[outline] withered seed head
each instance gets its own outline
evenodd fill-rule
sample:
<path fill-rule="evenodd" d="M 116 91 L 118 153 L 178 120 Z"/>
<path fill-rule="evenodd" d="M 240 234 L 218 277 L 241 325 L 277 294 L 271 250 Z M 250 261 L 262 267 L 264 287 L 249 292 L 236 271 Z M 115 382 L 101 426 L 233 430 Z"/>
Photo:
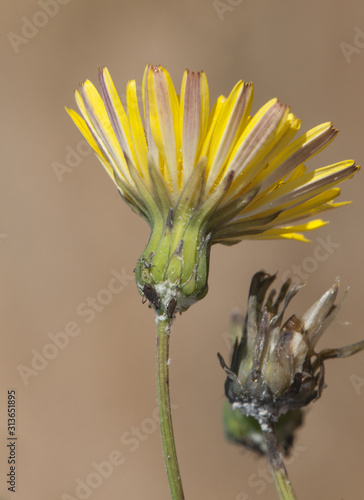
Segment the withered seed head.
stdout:
<path fill-rule="evenodd" d="M 262 424 L 278 420 L 279 416 L 290 410 L 303 407 L 320 396 L 324 386 L 324 360 L 333 357 L 345 357 L 364 349 L 364 341 L 341 349 L 326 349 L 318 353 L 315 350 L 316 344 L 328 325 L 332 322 L 341 306 L 343 299 L 336 305 L 334 304 L 340 283 L 338 279 L 309 309 L 300 319 L 295 314 L 283 323 L 283 314 L 289 303 L 304 284 L 291 287 L 289 279 L 284 283 L 275 299 L 276 290 L 271 290 L 266 299 L 267 292 L 275 277 L 262 271 L 253 276 L 250 288 L 246 315 L 243 319 L 235 314 L 233 328 L 236 332 L 238 322 L 240 321 L 241 338 L 236 338 L 230 368 L 226 366 L 222 356 L 218 354 L 221 364 L 227 375 L 225 386 L 226 395 L 234 409 L 239 407 L 243 414 L 254 417 Z"/>

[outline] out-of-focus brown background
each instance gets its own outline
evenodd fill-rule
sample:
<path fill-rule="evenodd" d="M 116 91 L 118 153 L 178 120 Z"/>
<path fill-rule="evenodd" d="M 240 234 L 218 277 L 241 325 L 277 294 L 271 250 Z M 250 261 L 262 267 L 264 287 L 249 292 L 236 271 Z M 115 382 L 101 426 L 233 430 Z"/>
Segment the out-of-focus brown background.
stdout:
<path fill-rule="evenodd" d="M 140 84 L 145 63 L 162 64 L 169 70 L 178 89 L 184 68 L 204 69 L 208 75 L 212 102 L 222 93 L 227 94 L 239 78 L 255 82 L 255 110 L 276 95 L 303 120 L 302 131 L 330 119 L 342 131 L 333 144 L 309 163 L 314 168 L 352 157 L 363 162 L 364 30 L 363 6 L 361 0 L 287 1 L 268 0 L 144 1 L 50 0 L 4 1 L 0 23 L 1 77 L 0 263 L 1 271 L 0 418 L 0 499 L 5 500 L 144 499 L 167 500 L 169 496 L 155 416 L 156 404 L 154 366 L 155 328 L 153 312 L 142 304 L 133 281 L 133 268 L 148 239 L 148 226 L 128 209 L 64 111 L 64 106 L 74 106 L 73 91 L 87 77 L 96 83 L 98 66 L 107 65 L 123 100 L 128 78 Z M 245 242 L 232 248 L 217 246 L 212 249 L 209 295 L 176 321 L 171 342 L 171 382 L 175 431 L 186 498 L 248 500 L 277 498 L 265 463 L 224 440 L 221 422 L 224 375 L 215 356 L 218 350 L 228 359 L 227 326 L 231 309 L 245 306 L 251 274 L 262 268 L 270 272 L 279 271 L 278 285 L 289 273 L 308 280 L 309 286 L 294 300 L 299 314 L 340 274 L 344 290 L 350 284 L 350 292 L 341 313 L 319 345 L 333 348 L 363 339 L 363 174 L 343 186 L 341 200 L 354 200 L 353 204 L 326 215 L 332 223 L 312 235 L 312 245 L 293 242 Z M 364 354 L 352 358 L 327 362 L 327 388 L 321 400 L 311 406 L 304 429 L 300 432 L 288 470 L 300 499 L 363 500 L 364 419 Z M 16 494 L 7 491 L 7 391 L 16 389 L 17 419 Z M 92 315 L 87 301 L 97 297 L 96 310 Z M 107 467 L 111 459 L 124 463 Z M 120 281 L 111 281 L 117 273 L 123 277 Z M 114 283 L 114 293 L 104 292 Z"/>

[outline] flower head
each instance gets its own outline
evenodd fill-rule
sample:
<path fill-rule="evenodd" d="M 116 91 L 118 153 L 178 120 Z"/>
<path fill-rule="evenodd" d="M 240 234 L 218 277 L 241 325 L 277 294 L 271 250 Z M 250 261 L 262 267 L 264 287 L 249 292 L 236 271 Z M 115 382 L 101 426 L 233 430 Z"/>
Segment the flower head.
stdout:
<path fill-rule="evenodd" d="M 339 284 L 338 280 L 317 300 L 301 318 L 293 315 L 283 323 L 284 312 L 291 300 L 304 284 L 290 288 L 290 280 L 286 281 L 275 299 L 276 291 L 272 290 L 266 299 L 267 292 L 275 277 L 259 271 L 253 277 L 250 288 L 246 316 L 240 324 L 241 338 L 236 339 L 230 369 L 219 354 L 219 359 L 227 375 L 225 386 L 226 395 L 233 407 L 240 409 L 243 414 L 254 417 L 262 424 L 277 420 L 279 416 L 290 410 L 301 408 L 320 397 L 324 386 L 324 360 L 336 357 L 346 357 L 364 349 L 364 341 L 339 349 L 326 349 L 319 352 L 315 350 L 317 342 L 335 317 L 344 299 L 335 305 Z M 234 330 L 238 317 L 234 316 Z"/>
<path fill-rule="evenodd" d="M 168 315 L 187 309 L 189 305 L 206 294 L 210 245 L 217 243 L 232 245 L 245 238 L 254 239 L 289 238 L 307 241 L 301 232 L 318 228 L 326 223 L 319 219 L 304 223 L 300 221 L 340 205 L 333 202 L 340 192 L 336 185 L 352 176 L 358 168 L 352 160 L 343 161 L 308 173 L 303 163 L 330 143 L 338 131 L 329 123 L 321 124 L 293 141 L 301 122 L 290 112 L 289 107 L 274 99 L 268 102 L 255 114 L 251 114 L 253 88 L 251 83 L 238 82 L 228 97 L 219 97 L 210 112 L 207 78 L 204 72 L 196 73 L 185 70 L 179 97 L 167 71 L 160 66 L 147 65 L 143 80 L 143 114 L 139 108 L 135 80 L 128 82 L 126 94 L 127 110 L 123 107 L 107 68 L 99 71 L 100 94 L 89 80 L 84 83 L 76 93 L 76 101 L 81 114 L 68 110 L 70 115 L 92 148 L 130 207 L 147 221 L 151 229 L 150 240 L 136 267 L 136 279 L 139 290 L 157 310 Z"/>

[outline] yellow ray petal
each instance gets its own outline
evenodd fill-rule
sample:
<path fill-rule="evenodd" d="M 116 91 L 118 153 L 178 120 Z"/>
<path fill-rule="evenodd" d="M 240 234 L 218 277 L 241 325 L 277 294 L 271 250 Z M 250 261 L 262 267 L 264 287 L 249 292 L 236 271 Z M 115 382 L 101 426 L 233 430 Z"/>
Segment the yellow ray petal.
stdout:
<path fill-rule="evenodd" d="M 300 127 L 300 121 L 276 99 L 269 101 L 253 117 L 249 116 L 253 92 L 251 85 L 239 81 L 226 100 L 222 95 L 208 114 L 208 85 L 205 73 L 192 73 L 187 70 L 183 77 L 180 101 L 176 93 L 170 76 L 164 68 L 148 65 L 143 75 L 143 100 L 145 123 L 145 133 L 139 110 L 135 80 L 127 84 L 127 112 L 123 107 L 107 69 L 100 71 L 101 97 L 91 82 L 86 81 L 76 93 L 76 101 L 82 115 L 68 109 L 71 117 L 92 148 L 130 206 L 161 232 L 167 219 L 172 223 L 172 215 L 194 228 L 188 233 L 192 243 L 202 226 L 207 235 L 206 244 L 215 243 L 234 244 L 243 239 L 266 239 L 281 238 L 308 241 L 300 232 L 318 228 L 326 223 L 318 219 L 304 224 L 294 225 L 299 221 L 345 204 L 332 202 L 341 193 L 336 185 L 352 176 L 359 169 L 351 159 L 307 173 L 303 163 L 330 143 L 337 133 L 331 123 L 322 123 L 294 141 L 294 137 Z M 175 237 L 182 239 L 183 225 Z"/>
<path fill-rule="evenodd" d="M 285 182 L 264 197 L 257 197 L 246 210 L 249 215 L 266 210 L 284 210 L 303 202 L 317 195 L 322 192 L 330 189 L 344 180 L 351 177 L 359 168 L 353 160 L 347 160 L 325 167 L 323 167 L 312 172 L 308 172 L 292 180 Z"/>
<path fill-rule="evenodd" d="M 159 151 L 163 156 L 171 179 L 174 196 L 178 196 L 179 190 L 181 188 L 182 180 L 180 133 L 179 129 L 180 125 L 179 120 L 180 115 L 178 99 L 171 79 L 167 71 L 161 67 L 154 67 L 148 74 L 148 79 L 147 83 L 148 87 L 150 120 L 151 130 L 154 141 Z"/>
<path fill-rule="evenodd" d="M 334 208 L 348 204 L 351 202 L 331 203 L 340 193 L 340 188 L 334 188 L 317 195 L 302 203 L 290 209 L 282 211 L 276 220 L 277 223 L 282 224 L 309 217 L 327 209 Z"/>
<path fill-rule="evenodd" d="M 134 80 L 130 80 L 127 85 L 127 91 L 126 95 L 127 99 L 127 109 L 133 145 L 137 159 L 137 163 L 140 167 L 140 171 L 145 179 L 149 178 L 147 160 L 148 146 L 146 141 L 145 134 L 139 110 L 136 88 L 136 84 Z"/>
<path fill-rule="evenodd" d="M 273 234 L 276 233 L 281 235 L 286 234 L 290 234 L 293 232 L 300 232 L 311 231 L 317 229 L 326 225 L 330 222 L 319 219 L 315 219 L 317 220 L 310 221 L 304 224 L 279 227 L 272 228 L 268 230 L 269 234 Z"/>
<path fill-rule="evenodd" d="M 86 81 L 81 86 L 81 92 L 75 91 L 76 102 L 88 126 L 93 133 L 94 137 L 98 137 L 99 141 L 99 145 L 108 162 L 121 171 L 123 176 L 132 184 L 133 183 L 129 173 L 125 158 L 110 122 L 105 106 L 101 98 L 96 89 L 90 81 Z"/>
<path fill-rule="evenodd" d="M 148 151 L 153 160 L 153 163 L 160 168 L 162 162 L 160 160 L 160 155 L 157 147 L 154 141 L 153 136 L 151 129 L 150 116 L 150 102 L 148 86 L 148 82 L 149 74 L 152 70 L 152 66 L 148 64 L 145 69 L 143 76 L 142 86 L 143 106 L 144 114 L 145 128 L 146 138 L 148 146 Z"/>
<path fill-rule="evenodd" d="M 77 112 L 71 109 L 66 107 L 65 109 L 79 130 L 91 147 L 98 155 L 102 157 L 106 160 L 101 150 L 94 139 L 86 122 Z"/>
<path fill-rule="evenodd" d="M 291 174 L 287 180 L 290 181 L 292 181 L 300 177 L 304 174 L 305 174 L 307 170 L 304 164 L 301 164 L 294 169 Z"/>
<path fill-rule="evenodd" d="M 304 242 L 311 242 L 300 231 L 310 231 L 324 226 L 328 224 L 328 222 L 324 221 L 318 219 L 318 220 L 311 221 L 306 224 L 272 228 L 259 234 L 249 236 L 245 236 L 249 239 L 292 239 Z"/>
<path fill-rule="evenodd" d="M 207 157 L 208 155 L 214 130 L 219 117 L 226 99 L 224 96 L 220 96 L 215 103 L 209 115 L 206 129 L 207 131 L 202 146 L 200 157 Z"/>

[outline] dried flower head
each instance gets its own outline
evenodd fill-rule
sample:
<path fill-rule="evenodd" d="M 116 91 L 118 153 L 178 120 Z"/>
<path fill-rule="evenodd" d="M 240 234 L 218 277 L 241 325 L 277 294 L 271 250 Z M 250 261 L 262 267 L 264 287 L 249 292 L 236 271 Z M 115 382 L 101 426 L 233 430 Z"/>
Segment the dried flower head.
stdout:
<path fill-rule="evenodd" d="M 352 160 L 343 161 L 308 173 L 303 163 L 328 145 L 339 132 L 329 123 L 321 124 L 293 141 L 301 122 L 290 112 L 289 107 L 272 98 L 256 113 L 251 115 L 253 88 L 251 83 L 238 82 L 227 98 L 220 96 L 209 112 L 209 92 L 205 73 L 184 72 L 179 98 L 170 76 L 163 67 L 147 65 L 143 80 L 143 114 L 139 110 L 136 82 L 129 81 L 126 92 L 127 110 L 123 107 L 107 68 L 101 69 L 99 75 L 101 96 L 90 81 L 85 81 L 75 95 L 80 114 L 69 109 L 69 114 L 94 151 L 129 206 L 147 221 L 151 229 L 150 239 L 136 267 L 136 281 L 140 292 L 160 314 L 172 317 L 175 312 L 184 310 L 207 293 L 207 282 L 210 246 L 215 243 L 234 244 L 245 238 L 254 239 L 289 238 L 307 241 L 301 232 L 319 228 L 326 223 L 319 219 L 304 223 L 300 221 L 342 204 L 332 203 L 340 191 L 337 185 L 354 174 L 358 168 Z"/>
<path fill-rule="evenodd" d="M 283 323 L 284 312 L 291 300 L 304 284 L 290 288 L 290 280 L 286 281 L 275 299 L 276 291 L 272 289 L 266 298 L 267 291 L 276 277 L 263 272 L 258 272 L 253 277 L 250 288 L 246 315 L 241 324 L 241 338 L 236 339 L 230 369 L 219 354 L 219 359 L 227 375 L 225 386 L 226 395 L 233 407 L 240 409 L 243 414 L 255 417 L 263 428 L 265 423 L 276 421 L 278 417 L 288 411 L 306 406 L 312 401 L 320 397 L 324 386 L 324 360 L 336 357 L 346 357 L 364 349 L 364 341 L 339 349 L 326 349 L 319 352 L 315 350 L 317 342 L 335 317 L 342 304 L 344 298 L 335 306 L 339 285 L 338 280 L 317 300 L 301 318 L 293 315 Z M 235 324 L 238 316 L 235 316 Z"/>

